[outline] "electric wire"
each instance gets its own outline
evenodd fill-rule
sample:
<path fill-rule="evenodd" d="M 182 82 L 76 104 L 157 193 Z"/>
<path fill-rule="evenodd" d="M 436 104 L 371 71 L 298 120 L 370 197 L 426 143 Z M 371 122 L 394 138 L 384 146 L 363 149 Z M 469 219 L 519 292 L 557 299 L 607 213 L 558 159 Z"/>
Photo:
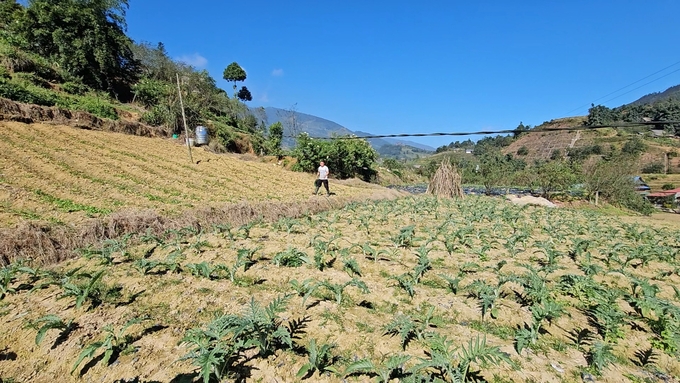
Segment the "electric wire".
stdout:
<path fill-rule="evenodd" d="M 341 140 L 364 139 L 413 137 L 453 136 L 484 135 L 538 132 L 565 131 L 577 131 L 592 130 L 608 128 L 619 128 L 649 126 L 680 125 L 680 121 L 645 121 L 641 122 L 622 122 L 614 124 L 591 125 L 587 125 L 568 127 L 555 127 L 535 128 L 528 130 L 509 129 L 503 130 L 497 130 L 491 131 L 487 130 L 471 132 L 451 132 L 419 133 L 387 134 L 381 135 L 352 135 L 329 137 L 308 137 L 312 139 L 327 140 Z M 297 136 L 291 136 L 287 135 L 286 138 L 297 138 Z"/>
<path fill-rule="evenodd" d="M 676 65 L 680 64 L 680 60 L 664 68 L 657 71 L 634 82 L 629 84 L 606 95 L 594 100 L 591 102 L 578 107 L 565 113 L 565 116 L 573 112 L 581 109 L 595 103 L 596 102 L 617 93 L 618 92 L 638 83 L 653 76 L 666 70 Z M 677 70 L 645 84 L 637 88 L 633 89 L 634 90 L 638 89 L 643 86 L 647 85 L 651 83 L 667 76 L 678 71 Z M 630 93 L 630 91 L 611 99 L 603 102 L 608 102 L 619 97 L 624 95 Z"/>

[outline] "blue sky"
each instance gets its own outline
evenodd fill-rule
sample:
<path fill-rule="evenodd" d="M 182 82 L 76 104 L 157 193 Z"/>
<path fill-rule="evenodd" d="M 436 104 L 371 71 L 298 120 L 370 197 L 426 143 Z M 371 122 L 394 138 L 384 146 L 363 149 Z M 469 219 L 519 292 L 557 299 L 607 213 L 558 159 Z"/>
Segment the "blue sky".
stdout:
<path fill-rule="evenodd" d="M 294 105 L 297 111 L 332 120 L 348 128 L 380 134 L 475 131 L 511 129 L 522 123 L 535 126 L 554 118 L 586 114 L 591 102 L 613 107 L 628 103 L 646 94 L 680 84 L 680 31 L 677 27 L 680 0 L 636 1 L 632 0 L 508 1 L 366 1 L 344 0 L 287 1 L 131 0 L 127 18 L 129 35 L 136 41 L 163 42 L 171 56 L 208 70 L 222 88 L 231 89 L 221 76 L 226 65 L 236 60 L 247 72 L 246 85 L 254 96 L 251 106 L 270 106 L 288 109 Z M 436 147 L 464 137 L 435 137 L 412 139 Z M 658 74 L 626 87 L 668 66 Z"/>

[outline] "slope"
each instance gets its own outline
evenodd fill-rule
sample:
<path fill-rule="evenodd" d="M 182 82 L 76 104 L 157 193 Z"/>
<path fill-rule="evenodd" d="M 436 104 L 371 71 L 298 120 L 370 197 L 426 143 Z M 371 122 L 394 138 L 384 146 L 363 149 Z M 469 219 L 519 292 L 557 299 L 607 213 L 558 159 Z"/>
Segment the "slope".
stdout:
<path fill-rule="evenodd" d="M 393 198 L 401 193 L 353 179 L 331 183 L 332 198 L 312 196 L 314 175 L 287 171 L 281 164 L 263 162 L 249 155 L 217 155 L 201 148 L 193 149 L 193 163 L 189 162 L 185 146 L 179 144 L 178 140 L 142 137 L 48 125 L 0 122 L 4 137 L 0 142 L 0 265 L 23 259 L 35 260 L 38 264 L 55 262 L 72 257 L 76 250 L 90 247 L 105 240 L 124 241 L 131 235 L 145 232 L 149 235 L 162 235 L 178 230 L 198 231 L 215 226 L 235 226 L 287 217 L 296 217 L 339 207 L 351 202 L 375 198 Z"/>

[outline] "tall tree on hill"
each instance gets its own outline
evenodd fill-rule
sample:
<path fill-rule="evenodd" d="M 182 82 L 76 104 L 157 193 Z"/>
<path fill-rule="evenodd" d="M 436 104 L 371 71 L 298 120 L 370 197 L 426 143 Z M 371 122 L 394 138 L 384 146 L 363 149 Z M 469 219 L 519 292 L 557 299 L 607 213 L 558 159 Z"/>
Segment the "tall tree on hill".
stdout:
<path fill-rule="evenodd" d="M 233 82 L 233 88 L 235 93 L 235 97 L 239 98 L 242 101 L 252 101 L 252 96 L 249 90 L 244 86 L 237 92 L 237 87 L 236 83 L 239 82 L 245 81 L 247 77 L 245 70 L 236 62 L 232 62 L 225 69 L 223 73 L 223 78 L 229 82 Z"/>
<path fill-rule="evenodd" d="M 126 100 L 131 96 L 130 88 L 139 76 L 139 62 L 135 60 L 131 49 L 132 41 L 125 33 L 126 26 L 125 15 L 128 5 L 128 0 L 30 0 L 16 29 L 25 43 L 23 48 L 51 59 L 76 79 L 95 89 L 104 90 L 121 99 Z"/>

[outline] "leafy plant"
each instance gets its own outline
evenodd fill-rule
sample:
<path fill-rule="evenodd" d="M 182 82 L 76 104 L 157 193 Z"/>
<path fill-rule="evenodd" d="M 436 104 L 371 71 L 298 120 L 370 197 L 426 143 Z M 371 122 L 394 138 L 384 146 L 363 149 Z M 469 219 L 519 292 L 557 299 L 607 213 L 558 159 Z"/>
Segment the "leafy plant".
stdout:
<path fill-rule="evenodd" d="M 434 315 L 434 307 L 431 306 L 425 314 L 412 316 L 403 314 L 397 314 L 384 328 L 384 333 L 387 335 L 399 335 L 401 342 L 402 349 L 405 350 L 409 343 L 415 339 L 422 340 L 430 333 L 429 329 L 435 325 L 432 322 Z"/>
<path fill-rule="evenodd" d="M 401 228 L 399 233 L 393 239 L 393 241 L 397 247 L 409 247 L 413 245 L 415 234 L 415 225 L 412 225 Z"/>
<path fill-rule="evenodd" d="M 278 266 L 293 267 L 299 267 L 306 263 L 312 263 L 307 254 L 295 248 L 288 248 L 287 250 L 277 253 L 272 259 L 273 263 Z"/>
<path fill-rule="evenodd" d="M 317 288 L 324 288 L 331 292 L 334 297 L 337 304 L 340 305 L 344 297 L 344 290 L 349 286 L 355 287 L 365 294 L 370 292 L 368 288 L 364 282 L 358 279 L 353 279 L 344 283 L 334 283 L 327 279 L 317 284 Z"/>
<path fill-rule="evenodd" d="M 304 364 L 297 373 L 297 377 L 300 378 L 313 375 L 317 370 L 319 373 L 330 372 L 336 374 L 341 374 L 333 365 L 337 362 L 339 358 L 332 355 L 332 350 L 337 346 L 334 344 L 322 344 L 317 347 L 316 340 L 312 337 L 307 348 L 308 358 L 308 363 Z"/>
<path fill-rule="evenodd" d="M 347 258 L 343 259 L 343 270 L 347 272 L 347 273 L 350 277 L 354 277 L 356 276 L 361 277 L 361 270 L 359 265 L 355 258 Z"/>
<path fill-rule="evenodd" d="M 46 334 L 49 330 L 54 329 L 61 330 L 60 337 L 73 331 L 77 326 L 72 319 L 68 321 L 65 321 L 58 316 L 53 314 L 49 314 L 29 323 L 28 326 L 38 330 L 35 339 L 35 344 L 39 346 Z"/>
<path fill-rule="evenodd" d="M 235 282 L 236 278 L 236 273 L 242 266 L 244 272 L 248 271 L 256 262 L 253 257 L 255 253 L 259 250 L 259 247 L 254 249 L 242 248 L 237 251 L 237 258 L 235 263 L 228 269 L 229 273 L 229 278 L 231 282 Z"/>
<path fill-rule="evenodd" d="M 63 290 L 62 295 L 58 298 L 75 297 L 75 307 L 80 308 L 86 301 L 90 301 L 90 308 L 95 307 L 102 303 L 105 297 L 112 291 L 100 282 L 106 270 L 101 270 L 93 275 L 86 273 L 78 274 L 75 279 L 83 278 L 87 280 L 81 283 L 75 283 L 68 277 L 64 280 L 62 286 Z"/>
<path fill-rule="evenodd" d="M 104 326 L 103 331 L 106 335 L 103 340 L 94 342 L 90 344 L 82 350 L 76 362 L 72 367 L 71 374 L 76 371 L 81 362 L 87 358 L 92 358 L 98 349 L 103 349 L 104 353 L 102 363 L 106 365 L 117 358 L 118 354 L 129 350 L 131 345 L 135 340 L 131 335 L 125 334 L 128 328 L 147 319 L 145 318 L 133 318 L 126 323 L 121 329 L 117 331 L 110 325 Z"/>
<path fill-rule="evenodd" d="M 491 314 L 489 315 L 495 320 L 498 316 L 498 309 L 496 306 L 496 301 L 501 295 L 500 285 L 494 286 L 490 285 L 483 281 L 478 279 L 473 282 L 465 288 L 473 298 L 478 299 L 481 310 L 481 316 L 483 321 L 487 312 Z"/>
<path fill-rule="evenodd" d="M 387 383 L 395 379 L 401 379 L 406 378 L 409 374 L 404 368 L 405 363 L 411 359 L 411 356 L 407 355 L 390 355 L 387 357 L 382 357 L 380 362 L 376 364 L 367 359 L 362 359 L 348 365 L 343 372 L 343 376 L 349 376 L 357 373 L 372 374 L 376 374 L 376 381 L 379 383 Z"/>
<path fill-rule="evenodd" d="M 596 341 L 591 345 L 590 349 L 586 355 L 586 359 L 589 365 L 597 375 L 601 375 L 602 371 L 607 367 L 616 361 L 616 357 L 613 353 L 613 347 L 609 343 L 600 341 Z"/>
<path fill-rule="evenodd" d="M 532 322 L 529 324 L 525 324 L 524 327 L 519 328 L 515 335 L 515 349 L 519 354 L 527 346 L 535 344 L 542 330 L 545 321 L 551 322 L 563 314 L 564 310 L 561 305 L 551 300 L 546 300 L 540 304 L 536 304 L 531 307 L 532 317 Z"/>
<path fill-rule="evenodd" d="M 205 278 L 207 279 L 211 279 L 211 276 L 214 270 L 215 272 L 215 267 L 204 261 L 200 263 L 190 263 L 185 265 L 186 269 L 189 270 L 192 275 Z"/>
<path fill-rule="evenodd" d="M 164 266 L 163 262 L 158 260 L 154 260 L 143 258 L 136 260 L 132 266 L 144 275 L 150 274 L 152 270 L 160 266 Z"/>
<path fill-rule="evenodd" d="M 397 286 L 404 290 L 412 300 L 415 294 L 415 286 L 417 282 L 413 276 L 409 273 L 399 275 L 395 276 L 390 276 L 389 279 L 393 279 L 397 282 Z"/>
<path fill-rule="evenodd" d="M 240 357 L 242 352 L 252 348 L 257 348 L 259 356 L 265 356 L 282 347 L 292 348 L 293 342 L 304 329 L 306 320 L 294 320 L 284 324 L 278 315 L 285 310 L 290 296 L 286 295 L 277 297 L 264 308 L 252 298 L 247 310 L 241 315 L 233 314 L 223 314 L 218 316 L 203 329 L 199 328 L 193 328 L 188 330 L 180 343 L 190 347 L 190 351 L 181 359 L 191 359 L 194 365 L 200 368 L 199 374 L 205 383 L 208 383 L 213 375 L 220 380 Z"/>
<path fill-rule="evenodd" d="M 462 383 L 467 381 L 469 376 L 471 365 L 474 363 L 484 365 L 497 365 L 504 363 L 513 364 L 509 357 L 496 346 L 492 347 L 487 345 L 485 336 L 482 338 L 478 337 L 474 340 L 470 339 L 466 347 L 455 347 L 452 341 L 443 336 L 434 333 L 427 340 L 428 349 L 426 352 L 427 358 L 420 358 L 420 362 L 410 370 L 414 373 L 426 372 L 430 374 L 430 379 L 438 379 L 444 382 L 451 382 Z"/>

